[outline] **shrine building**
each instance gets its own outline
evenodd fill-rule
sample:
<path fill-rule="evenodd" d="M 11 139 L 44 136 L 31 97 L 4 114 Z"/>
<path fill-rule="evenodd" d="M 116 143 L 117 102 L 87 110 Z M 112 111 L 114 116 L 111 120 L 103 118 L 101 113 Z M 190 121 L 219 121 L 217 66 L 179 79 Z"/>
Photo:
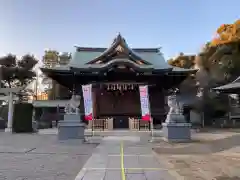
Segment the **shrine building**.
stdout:
<path fill-rule="evenodd" d="M 57 82 L 61 85 L 82 96 L 81 85 L 92 84 L 92 90 L 93 112 L 94 121 L 89 124 L 90 129 L 93 123 L 98 124 L 102 124 L 104 128 L 109 130 L 114 129 L 125 128 L 135 130 L 140 129 L 140 126 L 148 126 L 145 124 L 141 124 L 141 109 L 139 93 L 139 85 L 148 85 L 149 89 L 149 94 L 150 110 L 154 125 L 164 122 L 168 110 L 165 98 L 166 93 L 169 89 L 177 87 L 188 75 L 197 71 L 193 69 L 185 69 L 172 67 L 166 62 L 159 48 L 131 48 L 123 37 L 119 34 L 113 41 L 108 48 L 81 47 L 77 47 L 70 61 L 67 65 L 60 65 L 53 67 L 42 67 L 41 69 L 44 74 Z M 62 107 L 67 100 L 60 99 L 56 100 L 48 100 L 45 104 L 39 100 L 34 102 L 36 107 L 49 106 L 52 102 L 53 106 Z M 81 98 L 80 112 L 84 114 L 83 102 L 83 98 Z M 58 102 L 53 105 L 53 101 Z M 100 126 L 94 128 L 100 128 Z"/>

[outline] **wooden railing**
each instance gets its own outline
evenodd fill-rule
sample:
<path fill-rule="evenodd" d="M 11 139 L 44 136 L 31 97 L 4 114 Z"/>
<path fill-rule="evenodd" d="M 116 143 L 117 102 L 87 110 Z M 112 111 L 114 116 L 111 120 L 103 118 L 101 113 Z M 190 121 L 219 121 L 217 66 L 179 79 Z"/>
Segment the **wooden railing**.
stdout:
<path fill-rule="evenodd" d="M 139 130 L 139 119 L 131 118 L 129 118 L 129 129 L 132 130 Z"/>
<path fill-rule="evenodd" d="M 150 130 L 150 125 L 149 121 L 144 121 L 140 119 L 130 118 L 129 119 L 129 129 L 132 130 L 137 131 L 142 130 L 146 130 L 146 131 Z"/>
<path fill-rule="evenodd" d="M 113 127 L 113 118 L 105 118 L 101 119 L 94 119 L 90 121 L 89 121 L 88 125 L 88 129 L 97 130 L 111 130 Z"/>
<path fill-rule="evenodd" d="M 113 118 L 103 118 L 101 119 L 94 119 L 88 123 L 88 129 L 100 131 L 108 130 L 112 130 L 113 128 Z M 144 121 L 140 119 L 133 118 L 129 118 L 129 129 L 133 131 L 137 131 L 141 130 L 148 131 L 150 130 L 150 125 L 149 121 Z"/>

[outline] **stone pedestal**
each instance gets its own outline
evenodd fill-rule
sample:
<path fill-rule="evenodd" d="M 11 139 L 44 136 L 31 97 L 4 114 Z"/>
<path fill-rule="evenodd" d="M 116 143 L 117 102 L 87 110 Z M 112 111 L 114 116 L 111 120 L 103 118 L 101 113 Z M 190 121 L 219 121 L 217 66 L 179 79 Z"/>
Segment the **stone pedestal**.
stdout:
<path fill-rule="evenodd" d="M 168 105 L 170 108 L 165 123 L 162 124 L 163 135 L 165 140 L 171 142 L 186 142 L 191 140 L 191 123 L 186 123 L 185 117 L 184 116 L 180 110 L 179 104 L 178 101 L 178 97 L 177 95 L 173 95 L 168 97 Z"/>
<path fill-rule="evenodd" d="M 5 128 L 5 132 L 11 132 L 12 134 L 12 128 Z"/>
<path fill-rule="evenodd" d="M 191 124 L 189 123 L 163 123 L 162 125 L 163 135 L 165 140 L 171 142 L 187 142 L 191 140 Z"/>
<path fill-rule="evenodd" d="M 80 119 L 80 114 L 66 114 L 64 115 L 64 119 L 63 121 L 59 121 L 58 126 L 58 139 L 61 140 L 75 139 L 79 139 L 83 141 L 84 139 L 84 135 L 85 125 Z"/>

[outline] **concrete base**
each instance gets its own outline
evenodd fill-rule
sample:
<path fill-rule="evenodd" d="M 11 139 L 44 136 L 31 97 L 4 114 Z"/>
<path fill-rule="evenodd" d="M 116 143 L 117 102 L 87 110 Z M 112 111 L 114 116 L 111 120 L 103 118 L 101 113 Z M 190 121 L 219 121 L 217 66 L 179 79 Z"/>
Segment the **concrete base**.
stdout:
<path fill-rule="evenodd" d="M 152 135 L 154 137 L 162 137 L 163 135 L 162 131 L 160 130 L 155 130 L 154 128 Z"/>
<path fill-rule="evenodd" d="M 64 119 L 63 121 L 59 121 L 58 126 L 58 139 L 60 140 L 77 139 L 84 141 L 84 136 L 85 124 L 80 122 L 80 115 L 74 114 L 66 114 L 65 116 L 64 114 Z"/>
<path fill-rule="evenodd" d="M 12 134 L 12 128 L 5 128 L 5 132 L 11 132 Z"/>
<path fill-rule="evenodd" d="M 191 141 L 191 124 L 189 123 L 164 123 L 162 124 L 163 128 L 162 127 L 164 139 L 165 140 L 169 142 L 187 142 Z"/>

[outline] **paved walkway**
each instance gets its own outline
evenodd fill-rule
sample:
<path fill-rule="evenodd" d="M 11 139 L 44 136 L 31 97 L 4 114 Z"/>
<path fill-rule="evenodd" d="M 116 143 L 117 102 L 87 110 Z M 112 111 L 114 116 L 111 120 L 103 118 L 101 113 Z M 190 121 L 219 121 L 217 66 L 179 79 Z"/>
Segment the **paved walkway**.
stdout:
<path fill-rule="evenodd" d="M 83 167 L 77 176 L 75 180 L 175 180 L 175 178 L 169 174 L 168 170 L 164 169 L 162 164 L 157 159 L 154 155 L 150 146 L 148 146 L 146 141 L 144 142 L 140 141 L 140 136 L 108 136 L 104 137 L 101 143 L 95 150 L 95 151 Z"/>
<path fill-rule="evenodd" d="M 93 133 L 91 129 L 86 129 L 85 131 L 85 135 L 90 136 L 92 136 L 94 133 L 94 136 L 127 136 L 125 135 L 130 136 L 134 135 L 136 136 L 140 135 L 144 135 L 144 134 L 148 136 L 152 134 L 150 133 L 152 132 L 143 130 L 139 131 L 130 131 L 129 129 L 123 130 L 107 130 L 101 131 L 103 130 L 97 130 Z M 58 129 L 56 128 L 50 128 L 48 129 L 40 129 L 38 133 L 38 134 L 45 135 L 57 135 L 58 133 Z M 155 133 L 161 134 L 163 132 L 160 130 L 154 130 Z"/>
<path fill-rule="evenodd" d="M 97 146 L 101 141 L 100 137 L 91 138 L 92 143 L 83 144 L 77 140 L 71 140 L 63 142 L 58 141 L 57 136 L 55 135 L 22 134 L 22 133 L 17 134 L 13 134 L 2 132 L 0 132 L 0 180 L 74 180 L 79 171 L 84 165 L 91 156 Z"/>

